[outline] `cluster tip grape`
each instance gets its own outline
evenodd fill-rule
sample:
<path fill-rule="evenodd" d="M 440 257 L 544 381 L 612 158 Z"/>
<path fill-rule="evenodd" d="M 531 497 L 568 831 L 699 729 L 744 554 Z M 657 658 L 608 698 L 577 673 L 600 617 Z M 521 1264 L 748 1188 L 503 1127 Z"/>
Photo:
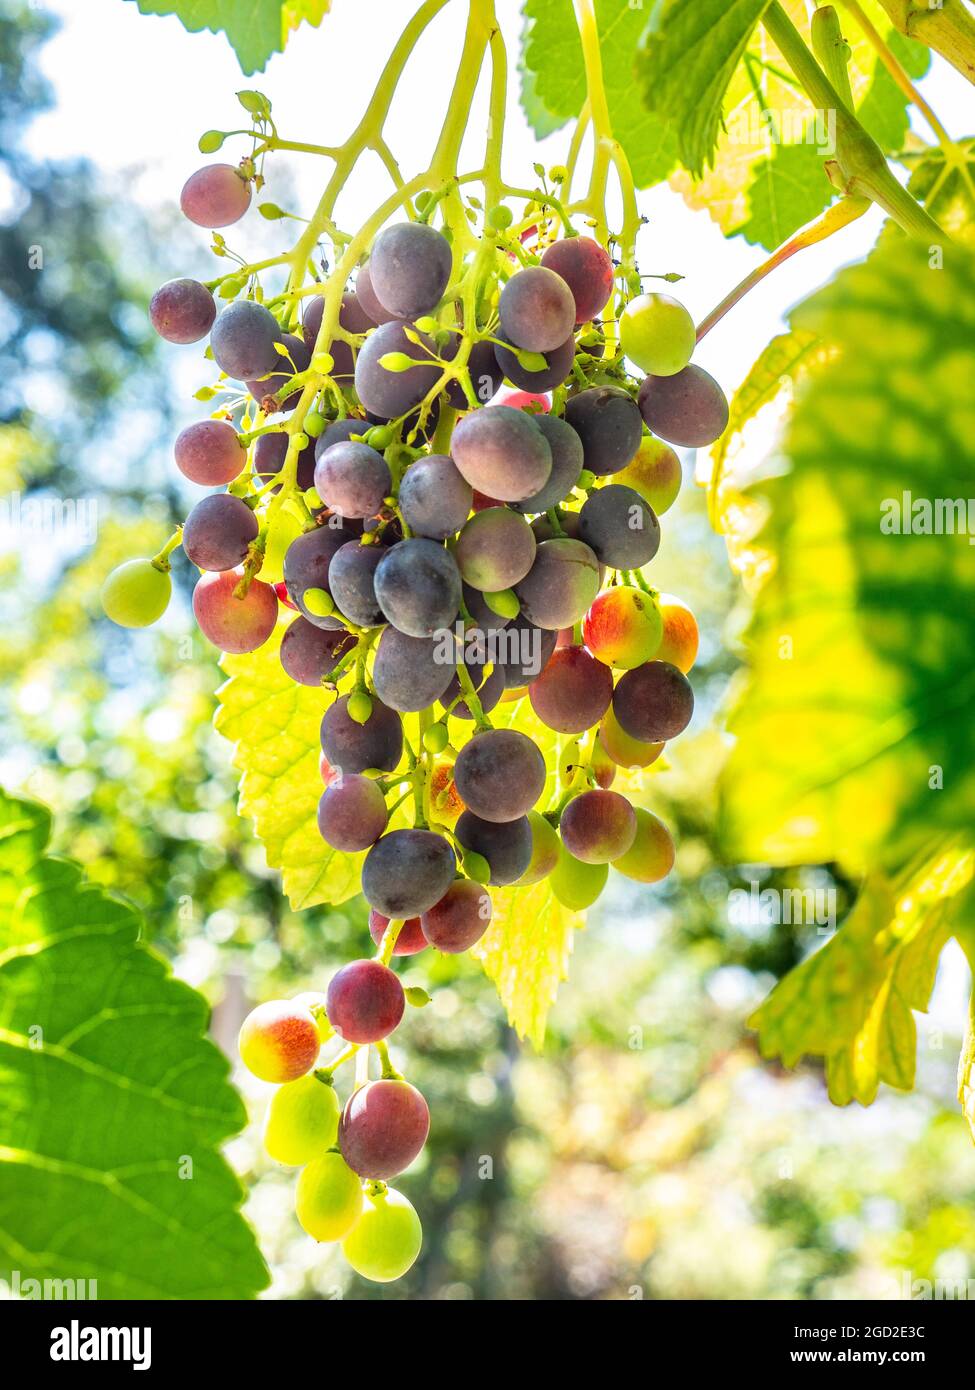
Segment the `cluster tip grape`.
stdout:
<path fill-rule="evenodd" d="M 479 236 L 458 238 L 440 189 L 413 200 L 420 217 L 387 224 L 366 245 L 353 280 L 307 282 L 308 266 L 280 257 L 288 278 L 276 290 L 269 271 L 236 257 L 233 271 L 208 285 L 182 278 L 161 286 L 149 305 L 152 324 L 169 343 L 208 343 L 219 379 L 200 395 L 217 404 L 211 416 L 185 428 L 175 442 L 175 466 L 193 484 L 214 489 L 191 509 L 178 540 L 198 571 L 192 609 L 202 634 L 223 653 L 254 653 L 283 625 L 279 661 L 290 679 L 322 694 L 320 833 L 331 849 L 364 856 L 361 879 L 377 954 L 345 964 L 323 995 L 260 1004 L 241 1027 L 240 1058 L 257 1077 L 276 1086 L 264 1134 L 269 1156 L 299 1169 L 296 1216 L 313 1240 L 337 1242 L 363 1277 L 385 1282 L 407 1272 L 421 1248 L 420 1222 L 408 1198 L 387 1185 L 418 1157 L 430 1127 L 426 1101 L 390 1064 L 387 1043 L 408 1007 L 395 962 L 431 949 L 456 955 L 474 948 L 492 924 L 492 889 L 547 883 L 559 904 L 583 911 L 604 891 L 610 866 L 636 883 L 658 883 L 674 865 L 674 842 L 663 821 L 612 786 L 621 770 L 649 768 L 692 718 L 697 625 L 688 605 L 655 589 L 644 574 L 661 546 L 661 518 L 677 499 L 682 469 L 674 448 L 708 445 L 726 428 L 729 407 L 718 384 L 693 362 L 694 321 L 670 295 L 632 293 L 635 280 L 595 238 L 570 231 L 540 199 L 520 219 L 505 203 L 483 215 Z M 156 558 L 126 562 L 106 579 L 102 600 L 109 618 L 129 628 L 155 622 L 169 602 L 172 544 Z M 210 229 L 233 227 L 252 204 L 254 163 L 206 165 L 187 181 L 180 203 L 190 221 Z M 384 1071 L 339 1102 L 333 1072 L 360 1048 L 377 1047 Z M 551 769 L 531 729 L 559 735 L 558 768 Z M 324 1041 L 343 1046 L 331 1064 L 319 1065 Z M 337 258 L 352 238 L 333 236 Z"/>

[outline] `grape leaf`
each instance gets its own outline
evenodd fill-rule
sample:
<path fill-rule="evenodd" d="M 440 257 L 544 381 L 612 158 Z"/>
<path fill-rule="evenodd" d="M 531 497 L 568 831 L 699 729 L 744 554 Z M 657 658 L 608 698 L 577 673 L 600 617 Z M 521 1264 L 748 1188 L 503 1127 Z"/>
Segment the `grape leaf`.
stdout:
<path fill-rule="evenodd" d="M 227 1082 L 228 1063 L 206 1038 L 207 1006 L 201 995 L 170 977 L 166 963 L 138 941 L 140 922 L 134 909 L 86 882 L 77 864 L 45 855 L 51 819 L 44 807 L 0 793 L 0 1166 L 0 1271 L 4 1278 L 95 1280 L 99 1298 L 249 1298 L 267 1284 L 267 1273 L 250 1230 L 239 1213 L 243 1189 L 219 1153 L 219 1145 L 246 1124 L 243 1104 Z"/>
<path fill-rule="evenodd" d="M 325 845 L 317 828 L 317 807 L 323 789 L 319 771 L 321 718 L 331 698 L 326 692 L 295 683 L 283 669 L 278 654 L 282 627 L 258 651 L 240 656 L 224 655 L 221 663 L 230 678 L 217 693 L 220 705 L 215 722 L 217 730 L 236 745 L 234 763 L 240 774 L 239 813 L 252 819 L 265 849 L 268 865 L 282 873 L 283 886 L 293 909 L 344 902 L 358 893 L 363 854 L 344 854 Z"/>
<path fill-rule="evenodd" d="M 644 107 L 634 76 L 634 56 L 646 19 L 641 6 L 632 6 L 628 0 L 595 0 L 595 14 L 600 40 L 604 85 L 613 133 L 625 151 L 637 187 L 647 187 L 666 177 L 676 161 L 676 139 L 664 120 Z M 522 10 L 526 21 L 522 37 L 522 107 L 536 134 L 540 139 L 580 113 L 587 94 L 583 54 L 571 0 L 527 0 Z"/>
<path fill-rule="evenodd" d="M 205 29 L 215 33 L 223 32 L 234 49 L 243 72 L 248 75 L 263 70 L 274 53 L 283 51 L 289 32 L 304 21 L 317 26 L 330 8 L 330 0 L 261 0 L 136 0 L 140 12 L 146 15 L 178 17 L 188 31 L 195 32 Z"/>
<path fill-rule="evenodd" d="M 975 262 L 963 247 L 946 248 L 944 269 L 933 269 L 926 248 L 899 240 L 880 249 L 863 265 L 849 268 L 792 315 L 792 327 L 814 332 L 838 350 L 838 357 L 813 376 L 792 417 L 782 450 L 792 470 L 750 490 L 770 511 L 755 543 L 774 557 L 746 635 L 748 669 L 729 721 L 737 740 L 723 777 L 721 827 L 726 849 L 737 859 L 784 863 L 839 861 L 858 874 L 875 863 L 898 871 L 933 832 L 965 831 L 975 800 L 975 728 L 970 717 L 975 690 L 975 573 L 969 535 L 920 533 L 886 534 L 898 507 L 910 523 L 916 500 L 960 499 L 962 531 L 968 529 L 965 500 L 975 495 L 975 421 L 970 386 L 975 373 Z"/>
<path fill-rule="evenodd" d="M 638 72 L 647 108 L 675 127 L 681 163 L 697 178 L 713 157 L 723 116 L 723 106 L 729 83 L 758 22 L 770 0 L 664 0 L 653 7 L 640 52 Z"/>
<path fill-rule="evenodd" d="M 907 1091 L 913 1086 L 916 1060 L 916 1028 L 911 1011 L 927 1009 L 940 953 L 954 929 L 956 910 L 972 880 L 975 855 L 970 849 L 940 850 L 915 874 L 906 878 L 896 890 L 880 873 L 868 878 L 849 918 L 822 948 L 789 973 L 748 1021 L 758 1032 L 763 1057 L 777 1056 L 791 1068 L 805 1052 L 825 1057 L 829 1097 L 837 1104 L 872 1104 L 881 1082 Z"/>
<path fill-rule="evenodd" d="M 909 191 L 920 201 L 949 236 L 971 247 L 975 245 L 975 138 L 958 141 L 958 163 L 948 164 L 944 152 L 941 148 L 927 150 L 916 163 L 908 184 Z"/>

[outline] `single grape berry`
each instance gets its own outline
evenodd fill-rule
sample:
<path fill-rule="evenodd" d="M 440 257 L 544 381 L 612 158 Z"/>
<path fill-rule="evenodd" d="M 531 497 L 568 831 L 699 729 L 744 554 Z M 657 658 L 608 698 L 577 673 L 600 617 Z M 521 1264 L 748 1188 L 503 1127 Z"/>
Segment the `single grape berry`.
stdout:
<path fill-rule="evenodd" d="M 191 175 L 184 185 L 180 197 L 181 210 L 188 219 L 197 225 L 211 230 L 228 226 L 238 221 L 248 209 L 251 199 L 250 184 L 240 170 L 228 164 L 218 163 L 205 166 Z"/>
<path fill-rule="evenodd" d="M 216 316 L 216 305 L 210 290 L 198 281 L 186 277 L 166 282 L 156 290 L 150 301 L 149 315 L 153 328 L 163 339 L 175 344 L 190 344 L 199 341 L 209 333 Z"/>
<path fill-rule="evenodd" d="M 663 620 L 660 606 L 653 596 L 634 587 L 621 585 L 606 590 L 598 595 L 583 620 L 583 637 L 587 647 L 600 661 L 617 668 L 632 669 L 659 655 L 663 633 Z"/>
<path fill-rule="evenodd" d="M 553 894 L 562 905 L 573 911 L 584 911 L 593 905 L 601 894 L 607 882 L 609 865 L 605 863 L 586 863 L 574 857 L 560 841 L 558 862 L 550 875 L 550 882 Z"/>
<path fill-rule="evenodd" d="M 402 757 L 403 739 L 402 724 L 398 714 L 378 700 L 373 700 L 371 714 L 363 725 L 351 718 L 348 712 L 349 696 L 343 695 L 330 706 L 323 717 L 321 727 L 322 750 L 330 765 L 345 774 L 360 774 L 371 768 L 389 772 L 394 771 Z"/>
<path fill-rule="evenodd" d="M 494 345 L 494 352 L 499 372 L 514 386 L 528 393 L 542 393 L 550 391 L 561 385 L 571 373 L 576 344 L 575 338 L 571 337 L 558 347 L 541 355 L 546 365 L 535 370 L 525 367 L 519 362 L 516 350 L 509 346 Z"/>
<path fill-rule="evenodd" d="M 277 321 L 267 308 L 251 300 L 238 300 L 226 307 L 216 319 L 210 337 L 210 348 L 218 367 L 230 377 L 242 381 L 256 380 L 275 370 L 280 360 L 276 345 L 282 339 L 282 332 Z"/>
<path fill-rule="evenodd" d="M 382 454 L 365 444 L 349 441 L 331 445 L 318 455 L 314 476 L 315 488 L 325 505 L 342 516 L 359 519 L 374 516 L 381 510 L 384 498 L 390 493 L 391 479 L 389 468 Z"/>
<path fill-rule="evenodd" d="M 242 577 L 237 570 L 203 573 L 193 592 L 193 611 L 201 631 L 212 644 L 225 652 L 239 654 L 254 651 L 268 641 L 277 621 L 278 601 L 273 587 L 256 579 L 252 580 L 244 598 L 237 598 L 234 591 Z"/>
<path fill-rule="evenodd" d="M 440 545 L 428 539 L 413 538 L 399 542 L 388 549 L 375 573 L 376 597 L 383 614 L 399 631 L 413 637 L 430 637 L 440 629 L 449 628 L 457 616 L 461 597 L 461 578 L 454 558 Z"/>
<path fill-rule="evenodd" d="M 598 729 L 599 742 L 608 758 L 617 766 L 623 768 L 645 768 L 657 761 L 664 749 L 664 741 L 648 742 L 635 739 L 623 731 L 618 722 L 611 705 Z"/>
<path fill-rule="evenodd" d="M 192 482 L 209 487 L 226 485 L 238 477 L 247 463 L 247 450 L 241 443 L 234 426 L 226 420 L 203 420 L 186 427 L 177 437 L 174 447 L 174 455 L 178 469 Z"/>
<path fill-rule="evenodd" d="M 269 1001 L 258 1006 L 244 1019 L 238 1038 L 238 1049 L 244 1065 L 259 1079 L 277 1084 L 293 1081 L 309 1072 L 317 1060 L 321 1044 L 317 1023 L 309 1009 L 295 1001 Z"/>
<path fill-rule="evenodd" d="M 578 734 L 598 724 L 609 707 L 613 693 L 613 679 L 611 670 L 582 646 L 568 645 L 556 650 L 538 679 L 528 688 L 533 711 L 546 726 L 562 734 Z"/>
<path fill-rule="evenodd" d="M 343 1241 L 342 1248 L 344 1256 L 353 1269 L 363 1277 L 379 1283 L 391 1282 L 403 1276 L 415 1262 L 422 1244 L 422 1228 L 415 1209 L 405 1196 L 390 1187 L 380 1192 L 363 1194 L 362 1213 L 351 1232 Z"/>
<path fill-rule="evenodd" d="M 531 857 L 525 871 L 517 881 L 517 886 L 524 886 L 536 883 L 549 876 L 557 864 L 559 855 L 559 841 L 557 833 L 545 817 L 535 811 L 530 811 L 527 818 L 529 823 L 532 839 Z"/>
<path fill-rule="evenodd" d="M 452 654 L 450 659 L 445 659 L 445 649 L 450 652 L 454 645 L 453 635 L 448 632 L 434 637 L 413 637 L 390 625 L 383 631 L 377 647 L 373 670 L 373 679 L 377 695 L 383 702 L 401 713 L 416 712 L 427 708 L 437 700 L 443 698 L 455 679 L 456 664 Z"/>
<path fill-rule="evenodd" d="M 644 742 L 660 742 L 676 737 L 688 726 L 694 709 L 693 691 L 685 675 L 671 664 L 660 660 L 653 660 L 624 674 L 615 688 L 613 699 L 613 711 L 624 733 Z"/>
<path fill-rule="evenodd" d="M 614 477 L 616 482 L 632 488 L 642 496 L 659 518 L 672 506 L 680 491 L 682 476 L 680 460 L 674 450 L 662 440 L 646 435 L 642 441 L 637 455 L 628 466 Z"/>
<path fill-rule="evenodd" d="M 689 448 L 702 448 L 714 443 L 724 432 L 730 419 L 727 399 L 718 383 L 701 368 L 692 364 L 673 376 L 648 376 L 640 388 L 637 400 L 644 419 L 654 433 L 671 444 Z"/>
<path fill-rule="evenodd" d="M 674 665 L 686 675 L 696 660 L 699 642 L 698 626 L 692 610 L 679 599 L 667 594 L 660 594 L 659 599 L 663 628 L 662 637 L 657 657 Z"/>
<path fill-rule="evenodd" d="M 498 311 L 503 337 L 519 348 L 538 353 L 550 352 L 562 345 L 572 336 L 576 320 L 575 300 L 569 287 L 559 274 L 540 265 L 517 271 L 506 283 L 499 298 Z"/>
<path fill-rule="evenodd" d="M 397 321 L 397 316 L 384 307 L 379 300 L 372 285 L 370 264 L 366 264 L 359 269 L 355 286 L 356 297 L 363 311 L 373 323 L 378 326 Z"/>
<path fill-rule="evenodd" d="M 466 806 L 481 819 L 493 822 L 507 822 L 517 820 L 533 807 L 543 792 L 546 778 L 545 761 L 536 744 L 526 735 L 516 730 L 494 729 L 478 734 L 463 747 L 455 763 L 454 775 L 458 791 Z"/>
<path fill-rule="evenodd" d="M 618 387 L 602 386 L 585 390 L 567 399 L 564 418 L 577 432 L 582 442 L 585 468 L 598 477 L 618 472 L 627 466 L 637 454 L 641 442 L 643 426 L 639 406 L 627 393 Z"/>
<path fill-rule="evenodd" d="M 418 459 L 409 466 L 400 484 L 398 502 L 404 519 L 415 536 L 442 541 L 458 532 L 472 511 L 473 489 L 460 473 L 450 457 L 443 455 L 429 455 Z"/>
<path fill-rule="evenodd" d="M 251 545 L 257 538 L 259 526 L 255 511 L 239 498 L 227 493 L 220 493 L 203 498 L 190 512 L 184 526 L 182 541 L 184 551 L 191 563 L 203 570 L 212 571 L 230 570 L 244 562 Z"/>
<path fill-rule="evenodd" d="M 489 885 L 504 886 L 516 882 L 526 871 L 531 861 L 533 848 L 532 830 L 527 816 L 521 816 L 516 820 L 500 823 L 483 819 L 466 809 L 456 822 L 455 832 L 458 841 L 464 849 L 482 857 L 490 867 Z"/>
<path fill-rule="evenodd" d="M 421 1151 L 429 1133 L 430 1117 L 426 1102 L 419 1091 L 403 1079 L 384 1079 L 369 1082 L 353 1092 L 342 1113 L 339 1131 L 339 1144 L 344 1160 L 360 1177 L 376 1181 L 385 1181 L 396 1176 L 409 1166 Z"/>
<path fill-rule="evenodd" d="M 279 652 L 282 666 L 292 680 L 307 686 L 319 687 L 338 662 L 355 644 L 355 637 L 344 629 L 326 630 L 315 626 L 299 615 L 291 623 L 283 634 Z"/>
<path fill-rule="evenodd" d="M 652 509 L 635 490 L 615 483 L 594 490 L 590 493 L 579 514 L 579 536 L 590 548 L 602 564 L 615 569 L 640 569 L 656 556 L 660 541 L 660 525 Z"/>
<path fill-rule="evenodd" d="M 297 1219 L 306 1233 L 318 1242 L 339 1241 L 349 1236 L 360 1220 L 363 1207 L 363 1195 L 360 1180 L 338 1153 L 327 1152 L 308 1163 L 299 1176 L 296 1190 L 295 1207 Z"/>
<path fill-rule="evenodd" d="M 437 306 L 449 281 L 452 263 L 451 247 L 442 234 L 429 225 L 415 222 L 394 224 L 382 231 L 374 242 L 369 262 L 371 286 L 381 304 L 398 318 L 413 319 L 431 313 Z"/>
<path fill-rule="evenodd" d="M 620 345 L 625 356 L 644 372 L 663 377 L 674 375 L 688 366 L 696 344 L 696 329 L 690 314 L 680 302 L 666 294 L 650 293 L 639 296 L 628 303 L 619 321 Z"/>
<path fill-rule="evenodd" d="M 602 864 L 611 862 L 627 852 L 635 838 L 637 826 L 635 813 L 629 801 L 617 792 L 594 789 L 573 798 L 565 808 L 560 819 L 560 833 L 564 846 L 577 859 L 588 864 Z"/>
<path fill-rule="evenodd" d="M 582 236 L 562 238 L 546 249 L 541 258 L 541 265 L 557 274 L 567 283 L 574 298 L 576 322 L 581 324 L 593 319 L 603 310 L 612 292 L 614 272 L 613 264 L 608 252 L 593 239 Z"/>
<path fill-rule="evenodd" d="M 430 945 L 447 954 L 464 953 L 482 937 L 490 924 L 492 913 L 491 897 L 482 886 L 468 879 L 457 879 L 451 885 L 444 896 L 421 916 L 421 922 L 424 935 Z"/>
<path fill-rule="evenodd" d="M 674 864 L 676 855 L 674 843 L 667 827 L 659 818 L 643 808 L 635 808 L 637 827 L 633 843 L 623 855 L 612 861 L 612 866 L 626 877 L 641 883 L 655 883 L 667 876 Z"/>
<path fill-rule="evenodd" d="M 538 544 L 534 563 L 529 573 L 516 587 L 524 615 L 539 627 L 557 630 L 572 626 L 581 619 L 596 597 L 600 584 L 599 563 L 593 551 L 583 542 L 569 538 L 555 538 Z"/>
<path fill-rule="evenodd" d="M 451 443 L 451 455 L 460 473 L 475 490 L 499 502 L 519 502 L 535 495 L 545 486 L 552 472 L 552 453 L 549 443 L 533 418 L 524 412 L 505 406 L 490 406 L 465 415 L 454 428 Z"/>
<path fill-rule="evenodd" d="M 420 915 L 441 898 L 454 878 L 456 865 L 455 856 L 447 840 L 434 832 L 418 829 L 387 832 L 368 852 L 362 871 L 362 891 L 369 905 L 390 918 L 404 918 Z"/>
<path fill-rule="evenodd" d="M 103 583 L 100 596 L 103 611 L 116 624 L 130 629 L 152 625 L 165 611 L 172 595 L 172 583 L 169 571 L 159 568 L 149 559 L 135 559 L 123 563 L 111 572 Z"/>
<path fill-rule="evenodd" d="M 393 956 L 408 956 L 416 954 L 425 949 L 428 944 L 422 930 L 420 917 L 416 916 L 405 920 L 399 932 L 393 951 Z M 385 931 L 389 924 L 390 919 L 372 908 L 369 915 L 369 931 L 376 945 L 380 945 Z"/>
<path fill-rule="evenodd" d="M 338 971 L 328 985 L 326 1009 L 329 1021 L 335 1032 L 347 1042 L 363 1044 L 381 1040 L 395 1030 L 401 1020 L 405 1006 L 403 990 L 398 977 L 386 966 L 377 960 L 362 959 L 351 962 Z"/>
<path fill-rule="evenodd" d="M 314 625 L 329 628 L 341 626 L 332 616 L 328 604 L 322 606 L 321 598 L 306 600 L 306 595 L 330 596 L 328 579 L 331 561 L 339 549 L 354 538 L 351 531 L 339 525 L 326 524 L 297 537 L 286 550 L 283 565 L 283 576 L 290 598 L 306 619 Z"/>
<path fill-rule="evenodd" d="M 403 323 L 397 320 L 380 326 L 369 334 L 356 359 L 354 378 L 356 394 L 365 409 L 385 421 L 405 415 L 418 406 L 435 385 L 442 371 L 436 364 L 436 351 L 430 338 L 417 330 L 411 322 Z M 386 355 L 409 359 L 418 364 L 405 370 L 390 369 L 381 364 Z"/>
<path fill-rule="evenodd" d="M 328 572 L 328 588 L 339 610 L 350 622 L 363 627 L 374 627 L 382 622 L 382 614 L 375 594 L 375 572 L 387 549 L 381 545 L 364 545 L 357 541 L 348 541 L 337 550 L 330 561 Z"/>
<path fill-rule="evenodd" d="M 536 538 L 524 517 L 505 507 L 482 509 L 463 526 L 452 550 L 464 583 L 484 592 L 495 592 L 509 588 L 525 577 L 531 568 L 536 553 Z"/>
<path fill-rule="evenodd" d="M 272 1097 L 266 1116 L 263 1139 L 266 1152 L 277 1162 L 290 1166 L 302 1166 L 322 1155 L 336 1143 L 340 1113 L 340 1106 L 333 1086 L 321 1082 L 312 1074 L 281 1085 Z"/>
<path fill-rule="evenodd" d="M 318 810 L 318 827 L 323 839 L 332 847 L 343 852 L 352 853 L 368 849 L 384 831 L 387 823 L 387 811 L 384 796 L 377 783 L 359 774 L 345 774 L 326 788 L 320 800 Z"/>

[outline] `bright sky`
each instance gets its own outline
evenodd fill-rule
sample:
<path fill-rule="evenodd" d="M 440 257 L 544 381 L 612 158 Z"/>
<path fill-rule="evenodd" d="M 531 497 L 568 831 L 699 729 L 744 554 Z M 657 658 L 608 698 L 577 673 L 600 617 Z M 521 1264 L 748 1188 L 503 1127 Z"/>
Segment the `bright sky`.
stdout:
<path fill-rule="evenodd" d="M 124 173 L 134 199 L 149 206 L 175 205 L 182 182 L 202 161 L 195 143 L 205 128 L 236 128 L 242 115 L 233 93 L 242 86 L 257 86 L 272 98 L 280 131 L 288 138 L 333 145 L 346 136 L 360 115 L 390 46 L 413 5 L 400 0 L 336 0 L 319 32 L 303 28 L 263 74 L 244 80 L 224 37 L 186 32 L 176 18 L 141 16 L 131 0 L 48 0 L 47 6 L 62 17 L 65 27 L 45 51 L 44 66 L 58 94 L 58 108 L 37 121 L 28 138 L 35 152 L 51 157 L 85 154 L 104 170 Z M 641 210 L 652 219 L 640 238 L 641 268 L 645 271 L 677 270 L 688 278 L 675 290 L 698 320 L 764 255 L 739 238 L 727 243 L 704 213 L 691 213 L 679 197 L 666 188 L 641 195 Z M 880 219 L 873 214 L 778 272 L 705 340 L 697 359 L 732 390 L 781 323 L 782 313 L 845 263 L 863 256 L 875 238 Z M 433 146 L 459 48 L 466 6 L 454 0 L 427 31 L 388 124 L 389 142 L 407 173 L 419 167 Z M 516 77 L 511 84 L 505 169 L 511 182 L 532 182 L 531 165 L 539 157 L 548 165 L 564 161 L 566 131 L 537 146 L 518 109 Z M 381 171 L 376 164 L 351 186 L 340 209 L 342 226 L 353 230 L 379 199 Z M 939 115 L 955 133 L 965 133 L 963 110 L 969 89 L 947 69 L 937 78 Z M 310 212 L 319 192 L 324 163 L 304 156 L 291 164 L 305 213 Z M 520 20 L 518 0 L 499 0 L 498 13 L 508 40 L 511 70 L 515 71 Z M 472 118 L 472 168 L 485 127 L 482 91 Z M 217 159 L 240 157 L 244 144 L 228 144 Z M 234 242 L 248 248 L 237 228 Z"/>

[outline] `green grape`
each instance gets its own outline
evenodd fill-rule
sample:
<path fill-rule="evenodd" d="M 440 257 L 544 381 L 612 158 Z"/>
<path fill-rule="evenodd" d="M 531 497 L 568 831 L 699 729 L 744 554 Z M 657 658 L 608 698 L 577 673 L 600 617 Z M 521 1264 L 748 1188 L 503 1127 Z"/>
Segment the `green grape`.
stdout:
<path fill-rule="evenodd" d="M 363 1204 L 362 1190 L 359 1178 L 348 1166 L 340 1154 L 328 1152 L 308 1163 L 299 1176 L 296 1194 L 296 1215 L 304 1231 L 318 1242 L 329 1242 L 341 1240 L 348 1236 L 360 1218 Z"/>
<path fill-rule="evenodd" d="M 392 1188 L 387 1188 L 382 1193 L 364 1196 L 362 1215 L 352 1231 L 343 1242 L 343 1253 L 354 1270 L 365 1278 L 382 1283 L 394 1281 L 406 1273 L 416 1260 L 422 1244 L 422 1227 L 415 1209 L 406 1197 Z"/>
<path fill-rule="evenodd" d="M 574 858 L 560 842 L 558 863 L 551 872 L 550 881 L 553 894 L 562 905 L 574 911 L 584 911 L 597 900 L 604 888 L 608 877 L 608 864 L 588 864 Z"/>
<path fill-rule="evenodd" d="M 106 615 L 118 625 L 130 628 L 146 627 L 155 622 L 166 611 L 172 592 L 172 582 L 169 572 L 158 569 L 149 559 L 136 559 L 125 562 L 110 573 L 104 581 L 101 592 L 101 604 Z"/>
<path fill-rule="evenodd" d="M 333 1086 L 321 1082 L 312 1074 L 280 1086 L 273 1096 L 267 1114 L 264 1131 L 264 1145 L 269 1156 L 278 1162 L 291 1166 L 303 1166 L 323 1154 L 336 1143 L 340 1110 L 340 1105 Z"/>
<path fill-rule="evenodd" d="M 625 356 L 644 371 L 655 376 L 671 376 L 683 370 L 690 362 L 696 343 L 696 332 L 693 320 L 682 304 L 670 296 L 654 293 L 639 296 L 628 303 L 619 321 L 620 344 Z"/>

